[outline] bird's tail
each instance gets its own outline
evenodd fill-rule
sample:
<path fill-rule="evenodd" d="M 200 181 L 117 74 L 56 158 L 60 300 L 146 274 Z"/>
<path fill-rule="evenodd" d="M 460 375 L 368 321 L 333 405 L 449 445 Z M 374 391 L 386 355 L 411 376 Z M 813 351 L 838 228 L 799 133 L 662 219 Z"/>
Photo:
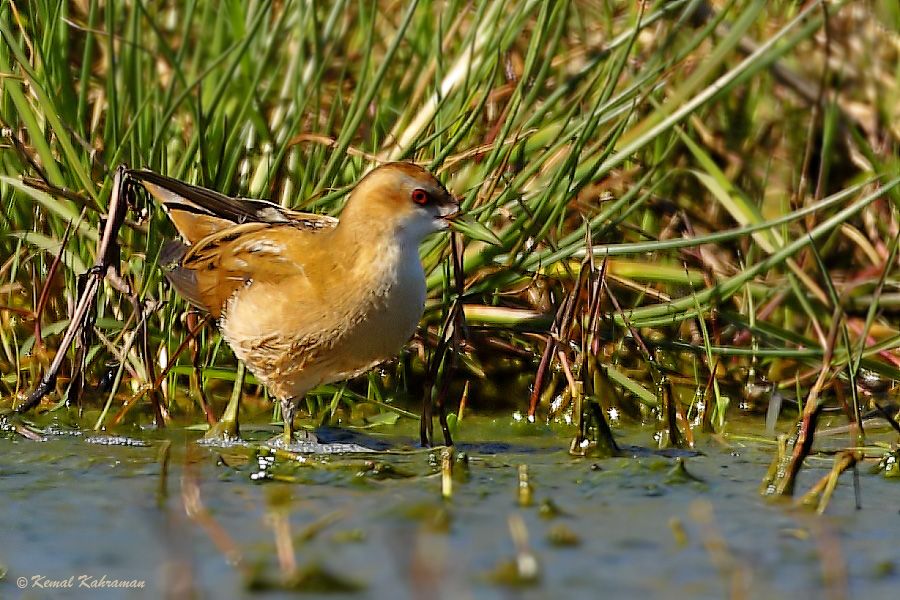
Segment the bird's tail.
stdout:
<path fill-rule="evenodd" d="M 290 222 L 287 210 L 276 204 L 266 201 L 231 197 L 209 189 L 192 185 L 146 170 L 129 170 L 129 177 L 140 184 L 160 203 L 186 244 L 193 244 L 212 234 L 234 225 L 249 222 L 284 223 Z"/>

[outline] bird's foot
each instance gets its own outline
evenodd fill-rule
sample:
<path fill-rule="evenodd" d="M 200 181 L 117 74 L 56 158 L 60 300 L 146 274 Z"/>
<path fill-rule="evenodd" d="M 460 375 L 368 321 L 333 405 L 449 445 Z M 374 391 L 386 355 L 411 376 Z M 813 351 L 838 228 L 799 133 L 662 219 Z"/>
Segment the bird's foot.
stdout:
<path fill-rule="evenodd" d="M 281 410 L 284 426 L 283 434 L 279 436 L 281 445 L 285 447 L 289 447 L 293 444 L 295 440 L 293 424 L 293 420 L 295 412 L 295 404 L 293 398 L 280 399 Z M 275 442 L 278 438 L 272 441 Z"/>
<path fill-rule="evenodd" d="M 206 440 L 218 440 L 231 441 L 240 439 L 240 433 L 237 419 L 231 419 L 223 417 L 214 425 L 209 428 L 203 437 Z"/>

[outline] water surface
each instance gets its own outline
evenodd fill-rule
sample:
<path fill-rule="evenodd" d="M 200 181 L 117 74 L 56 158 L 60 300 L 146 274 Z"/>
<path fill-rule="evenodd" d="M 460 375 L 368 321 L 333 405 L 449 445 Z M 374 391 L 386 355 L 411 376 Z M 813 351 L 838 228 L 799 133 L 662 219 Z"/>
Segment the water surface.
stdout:
<path fill-rule="evenodd" d="M 442 500 L 439 455 L 413 447 L 415 424 L 364 432 L 388 452 L 310 455 L 302 463 L 242 446 L 222 447 L 196 444 L 199 434 L 173 429 L 162 432 L 117 432 L 118 437 L 66 430 L 37 443 L 7 432 L 0 437 L 0 568 L 8 571 L 0 584 L 1 598 L 157 598 L 165 596 L 286 598 L 279 561 L 296 564 L 305 577 L 298 585 L 315 597 L 327 591 L 336 598 L 721 598 L 898 597 L 898 484 L 860 468 L 861 510 L 856 509 L 851 476 L 844 475 L 824 516 L 759 497 L 758 487 L 771 459 L 772 445 L 737 434 L 700 438 L 695 452 L 654 452 L 652 434 L 645 427 L 616 430 L 627 456 L 608 459 L 573 458 L 567 453 L 566 429 L 516 424 L 505 418 L 466 419 L 459 434 L 459 448 L 469 456 L 468 470 L 457 464 L 451 498 Z M 830 457 L 812 457 L 801 475 L 799 489 L 805 490 L 832 467 Z M 79 589 L 78 575 L 87 575 L 86 582 L 144 581 L 144 589 Z M 532 505 L 520 506 L 519 465 L 527 465 Z M 75 576 L 74 589 L 34 589 L 35 576 L 62 582 Z M 517 577 L 516 559 L 521 567 L 537 566 L 536 577 Z M 262 430 L 245 436 L 258 441 L 271 434 Z M 30 584 L 22 591 L 16 585 L 21 576 Z"/>

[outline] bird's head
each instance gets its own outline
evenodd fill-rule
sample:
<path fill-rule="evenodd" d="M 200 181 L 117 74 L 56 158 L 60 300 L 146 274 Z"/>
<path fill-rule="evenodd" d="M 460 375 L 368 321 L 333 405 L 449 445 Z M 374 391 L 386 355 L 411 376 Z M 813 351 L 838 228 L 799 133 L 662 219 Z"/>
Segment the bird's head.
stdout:
<path fill-rule="evenodd" d="M 447 229 L 450 220 L 458 214 L 460 204 L 433 175 L 423 168 L 408 162 L 392 162 L 378 167 L 366 175 L 356 186 L 352 192 L 340 221 L 352 220 L 358 226 L 364 222 L 374 229 L 380 225 L 417 243 L 428 234 Z"/>

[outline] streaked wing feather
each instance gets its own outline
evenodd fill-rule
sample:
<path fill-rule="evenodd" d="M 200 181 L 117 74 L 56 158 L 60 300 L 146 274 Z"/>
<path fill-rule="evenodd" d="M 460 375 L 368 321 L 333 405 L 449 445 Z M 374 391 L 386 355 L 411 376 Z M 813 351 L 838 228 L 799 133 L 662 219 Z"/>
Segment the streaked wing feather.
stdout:
<path fill-rule="evenodd" d="M 296 236 L 311 235 L 314 231 L 299 231 L 294 222 L 277 225 L 257 222 L 236 225 L 211 235 L 190 247 L 180 262 L 179 267 L 171 272 L 176 279 L 169 277 L 176 289 L 192 302 L 206 309 L 215 317 L 219 317 L 227 301 L 242 287 L 252 281 L 267 282 L 279 282 L 289 277 L 304 276 L 303 268 L 290 254 L 289 242 L 296 243 Z"/>

